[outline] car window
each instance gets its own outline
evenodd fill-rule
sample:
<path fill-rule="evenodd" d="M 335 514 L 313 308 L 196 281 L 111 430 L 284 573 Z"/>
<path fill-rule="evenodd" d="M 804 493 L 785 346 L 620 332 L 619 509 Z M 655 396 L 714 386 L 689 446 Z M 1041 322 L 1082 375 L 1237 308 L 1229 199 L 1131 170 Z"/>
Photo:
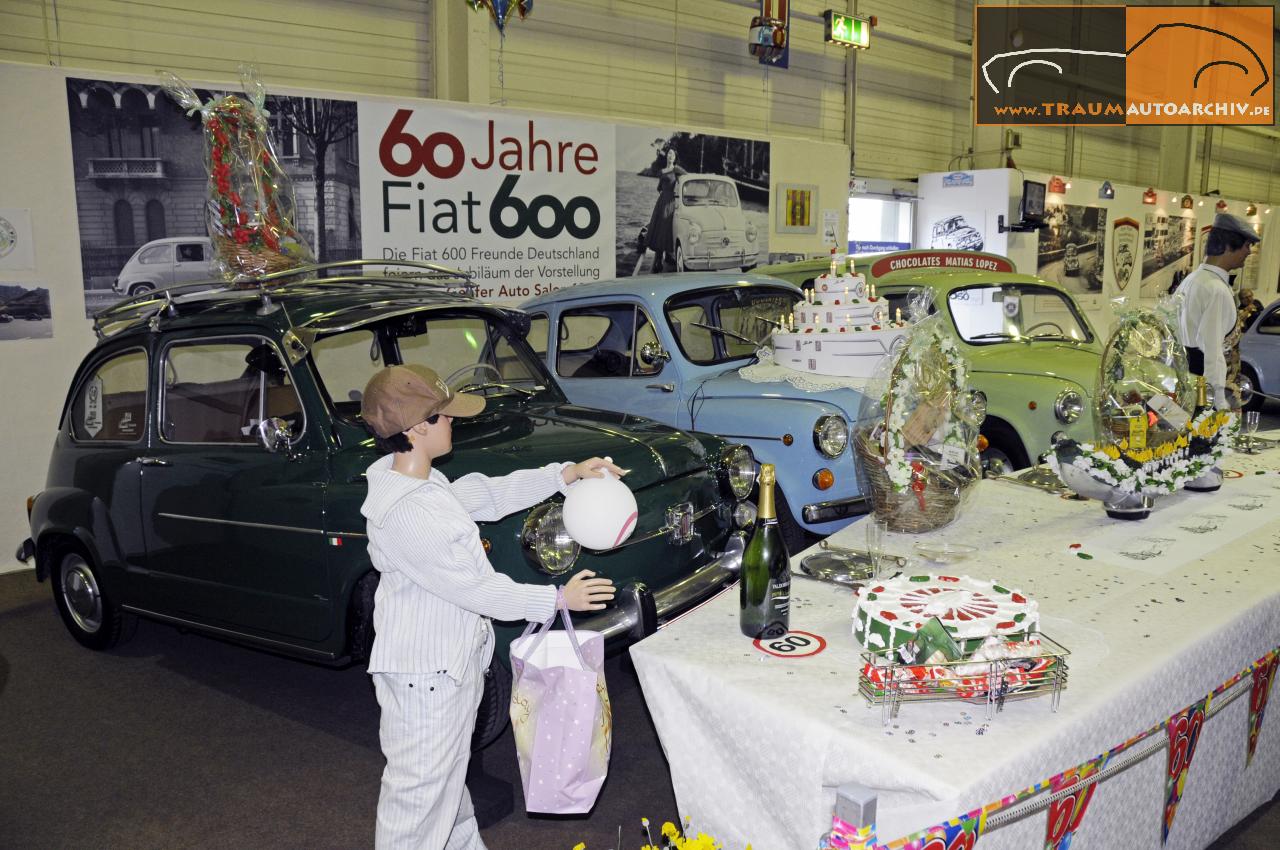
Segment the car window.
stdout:
<path fill-rule="evenodd" d="M 541 357 L 545 357 L 548 347 L 549 320 L 547 314 L 532 314 L 530 322 L 530 327 L 526 339 L 533 351 Z"/>
<path fill-rule="evenodd" d="M 205 252 L 203 243 L 180 243 L 178 246 L 178 262 L 203 262 L 205 258 Z"/>
<path fill-rule="evenodd" d="M 141 251 L 138 256 L 138 262 L 144 264 L 153 264 L 166 263 L 171 262 L 173 246 L 169 244 L 161 244 L 152 246 Z"/>
<path fill-rule="evenodd" d="M 304 425 L 302 408 L 289 374 L 274 346 L 262 337 L 175 342 L 165 353 L 166 377 L 161 406 L 161 436 L 168 443 L 195 443 L 251 444 L 257 442 L 254 428 L 260 420 L 278 417 L 284 419 L 299 439 Z"/>
<path fill-rule="evenodd" d="M 148 358 L 143 350 L 132 350 L 113 357 L 100 364 L 80 387 L 72 406 L 71 432 L 74 440 L 97 442 L 136 442 L 143 436 L 147 401 Z"/>
<path fill-rule="evenodd" d="M 773 329 L 786 319 L 802 296 L 794 290 L 762 285 L 736 286 L 684 292 L 667 300 L 664 313 L 680 349 L 690 361 L 704 365 L 753 356 L 761 346 L 765 345 Z"/>
<path fill-rule="evenodd" d="M 398 339 L 401 362 L 408 364 L 423 364 L 433 369 L 455 390 L 465 385 L 499 382 L 508 383 L 537 381 L 539 377 L 522 356 L 516 352 L 509 341 L 484 316 L 428 317 L 422 326 L 423 331 L 410 336 L 401 334 Z"/>
<path fill-rule="evenodd" d="M 1280 335 L 1280 308 L 1276 308 L 1271 311 L 1259 321 L 1257 332 L 1261 334 Z"/>
<path fill-rule="evenodd" d="M 1064 294 L 1044 285 L 1012 284 L 972 286 L 952 291 L 948 297 L 948 306 L 957 331 L 966 342 L 982 344 L 1014 340 L 1063 340 L 1085 342 L 1092 340 L 1092 336 L 1073 304 Z"/>
<path fill-rule="evenodd" d="M 707 205 L 716 206 L 738 206 L 738 198 L 733 184 L 723 180 L 686 180 L 682 187 L 682 200 L 684 204 L 691 206 Z"/>
<path fill-rule="evenodd" d="M 662 363 L 647 365 L 639 361 L 637 356 L 639 344 L 658 341 L 648 314 L 634 304 L 594 305 L 561 314 L 558 330 L 560 344 L 556 360 L 556 373 L 563 377 L 626 377 L 656 374 L 661 371 Z"/>
<path fill-rule="evenodd" d="M 363 389 L 374 374 L 383 367 L 382 355 L 374 331 L 362 328 L 316 340 L 311 349 L 312 361 L 336 411 L 342 415 L 352 417 L 359 413 Z"/>

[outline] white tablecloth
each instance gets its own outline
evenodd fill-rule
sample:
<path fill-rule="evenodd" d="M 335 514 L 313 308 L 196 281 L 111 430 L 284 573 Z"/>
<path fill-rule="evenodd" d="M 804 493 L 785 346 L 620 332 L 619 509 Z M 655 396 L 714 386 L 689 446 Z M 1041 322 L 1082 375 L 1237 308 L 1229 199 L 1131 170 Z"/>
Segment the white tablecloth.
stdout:
<path fill-rule="evenodd" d="M 964 517 L 930 536 L 890 535 L 885 551 L 910 556 L 915 540 L 936 539 L 975 544 L 980 552 L 961 564 L 927 570 L 997 579 L 1031 594 L 1040 604 L 1043 631 L 1070 649 L 1070 683 L 1055 714 L 1047 697 L 1011 702 L 988 724 L 983 706 L 963 702 L 907 703 L 889 727 L 858 693 L 859 649 L 851 634 L 852 595 L 847 589 L 797 576 L 793 581 L 791 628 L 823 635 L 827 650 L 810 658 L 784 660 L 759 653 L 739 631 L 736 588 L 632 647 L 631 653 L 667 757 L 680 813 L 733 850 L 751 842 L 757 850 L 811 849 L 829 826 L 836 786 L 854 780 L 879 792 L 878 835 L 884 842 L 970 811 L 1099 755 L 1202 697 L 1280 642 L 1280 449 L 1254 456 L 1232 455 L 1222 465 L 1246 473 L 1215 494 L 1182 493 L 1158 500 L 1151 518 L 1138 523 L 1107 519 L 1098 502 L 1077 502 L 1001 480 L 978 484 Z M 1167 847 L 1200 849 L 1280 789 L 1280 721 L 1275 707 L 1268 712 L 1253 763 L 1245 770 L 1247 693 L 1206 722 Z M 1159 847 L 1164 798 L 1164 750 L 1099 785 L 1073 848 Z M 1115 535 L 1131 534 L 1178 541 L 1204 512 L 1232 517 L 1221 526 L 1221 546 L 1164 572 L 1114 554 Z M 982 850 L 1044 846 L 1044 814 L 991 831 L 979 840 Z M 832 536 L 835 545 L 864 547 L 864 519 Z M 1259 511 L 1229 507 L 1261 500 L 1267 506 Z M 1253 530 L 1241 532 L 1240 512 L 1249 512 Z M 1107 554 L 1082 560 L 1095 544 Z"/>

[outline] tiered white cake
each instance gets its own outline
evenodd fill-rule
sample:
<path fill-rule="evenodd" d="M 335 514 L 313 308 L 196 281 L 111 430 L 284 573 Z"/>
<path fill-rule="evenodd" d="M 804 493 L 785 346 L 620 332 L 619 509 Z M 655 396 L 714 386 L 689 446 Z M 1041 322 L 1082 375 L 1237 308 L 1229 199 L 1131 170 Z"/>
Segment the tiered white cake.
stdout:
<path fill-rule="evenodd" d="M 825 375 L 867 378 L 874 376 L 884 358 L 894 353 L 904 344 L 909 327 L 900 314 L 890 317 L 888 302 L 869 290 L 862 275 L 836 273 L 834 269 L 816 279 L 813 293 L 797 306 L 793 319 L 773 335 L 774 362 L 796 370 Z"/>

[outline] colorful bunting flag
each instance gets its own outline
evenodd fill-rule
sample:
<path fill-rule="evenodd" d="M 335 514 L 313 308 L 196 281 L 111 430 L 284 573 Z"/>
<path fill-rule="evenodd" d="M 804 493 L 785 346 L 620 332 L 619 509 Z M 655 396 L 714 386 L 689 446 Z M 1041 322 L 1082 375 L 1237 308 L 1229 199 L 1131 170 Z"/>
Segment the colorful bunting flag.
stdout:
<path fill-rule="evenodd" d="M 1066 789 L 1076 789 L 1072 792 L 1052 802 L 1049 807 L 1046 829 L 1045 850 L 1068 850 L 1075 832 L 1082 821 L 1097 786 L 1096 781 L 1081 785 L 1084 780 L 1099 772 L 1106 761 L 1105 755 L 1053 778 L 1050 791 L 1055 794 Z"/>
<path fill-rule="evenodd" d="M 1255 752 L 1264 713 L 1280 659 L 1280 655 L 1274 650 L 1266 656 L 1258 661 L 1252 672 L 1253 679 L 1248 718 L 1248 737 L 1246 767 L 1250 764 Z"/>
<path fill-rule="evenodd" d="M 1177 809 L 1185 788 L 1187 774 L 1192 761 L 1212 696 L 1209 695 L 1170 717 L 1165 726 L 1169 739 L 1167 771 L 1165 779 L 1166 797 L 1164 820 L 1162 828 L 1162 845 L 1166 843 Z"/>
<path fill-rule="evenodd" d="M 927 835 L 907 845 L 906 850 L 973 850 L 985 826 L 986 816 L 985 811 L 979 810 L 930 829 Z"/>

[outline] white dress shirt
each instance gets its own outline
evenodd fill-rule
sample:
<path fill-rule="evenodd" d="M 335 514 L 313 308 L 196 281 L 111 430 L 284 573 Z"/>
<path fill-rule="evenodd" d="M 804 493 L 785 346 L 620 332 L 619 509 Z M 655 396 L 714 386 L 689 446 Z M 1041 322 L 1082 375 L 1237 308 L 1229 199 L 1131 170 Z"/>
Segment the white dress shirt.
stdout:
<path fill-rule="evenodd" d="M 1225 390 L 1227 369 L 1223 343 L 1236 321 L 1236 303 L 1228 283 L 1229 279 L 1227 271 L 1205 262 L 1183 280 L 1175 294 L 1180 300 L 1178 324 L 1178 336 L 1183 346 L 1199 348 L 1204 355 L 1204 376 L 1207 384 L 1213 388 L 1215 406 L 1222 410 L 1229 406 Z"/>
<path fill-rule="evenodd" d="M 518 583 L 494 569 L 484 552 L 476 520 L 491 521 L 536 504 L 567 487 L 561 474 L 566 464 L 553 464 L 493 478 L 472 472 L 453 482 L 435 468 L 424 481 L 391 470 L 393 455 L 386 455 L 367 468 L 369 493 L 360 511 L 367 519 L 370 560 L 381 575 L 375 597 L 374 622 L 376 632 L 368 668 L 370 673 L 444 673 L 459 682 L 471 665 L 475 648 L 486 639 L 493 645 L 490 619 L 545 622 L 555 611 L 556 586 Z"/>

